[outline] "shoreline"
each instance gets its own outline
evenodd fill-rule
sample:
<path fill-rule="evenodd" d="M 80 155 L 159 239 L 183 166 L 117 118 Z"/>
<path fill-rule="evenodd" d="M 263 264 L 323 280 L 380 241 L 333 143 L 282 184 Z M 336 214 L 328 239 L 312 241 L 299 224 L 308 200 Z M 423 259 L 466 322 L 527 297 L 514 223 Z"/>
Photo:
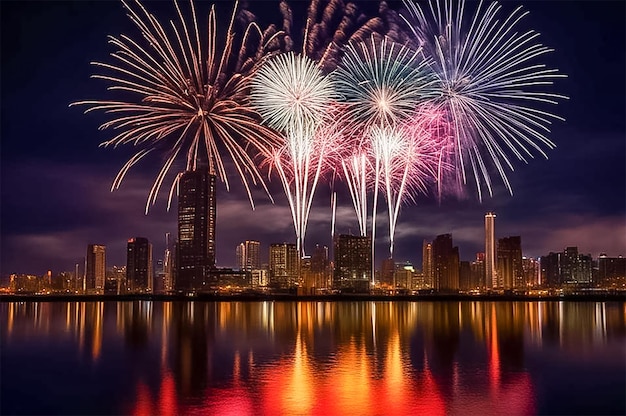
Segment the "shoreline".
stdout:
<path fill-rule="evenodd" d="M 230 295 L 218 294 L 201 294 L 192 297 L 183 295 L 155 294 L 95 295 L 70 295 L 58 294 L 42 295 L 0 294 L 0 302 L 83 302 L 118 301 L 122 302 L 135 301 L 154 301 L 165 302 L 169 301 L 202 302 L 264 302 L 268 301 L 289 302 L 352 302 L 356 301 L 367 302 L 373 301 L 378 302 L 392 301 L 397 302 L 429 302 L 452 301 L 476 301 L 495 302 L 502 301 L 511 302 L 562 301 L 585 302 L 602 302 L 609 301 L 626 302 L 626 294 L 577 294 L 540 296 L 502 295 L 431 294 L 411 295 L 386 295 L 352 294 L 312 295 L 280 294 L 234 294 Z"/>

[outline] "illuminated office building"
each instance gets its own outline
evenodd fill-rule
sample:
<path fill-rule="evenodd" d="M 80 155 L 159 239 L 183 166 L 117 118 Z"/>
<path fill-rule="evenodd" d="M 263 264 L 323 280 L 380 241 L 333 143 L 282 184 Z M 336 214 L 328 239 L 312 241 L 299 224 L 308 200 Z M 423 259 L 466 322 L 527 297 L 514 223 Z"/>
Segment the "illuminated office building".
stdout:
<path fill-rule="evenodd" d="M 423 283 L 426 288 L 433 288 L 433 262 L 432 243 L 425 240 L 423 241 L 422 258 L 422 263 Z"/>
<path fill-rule="evenodd" d="M 495 221 L 496 215 L 489 211 L 485 216 L 485 274 L 486 272 L 485 281 L 487 289 L 494 289 L 499 287 L 498 283 L 496 263 L 496 252 L 495 229 Z"/>
<path fill-rule="evenodd" d="M 505 290 L 510 290 L 524 287 L 524 275 L 522 265 L 522 258 L 521 237 L 517 236 L 498 239 L 497 252 L 497 270 L 500 287 Z"/>
<path fill-rule="evenodd" d="M 396 265 L 394 259 L 390 257 L 391 258 L 384 259 L 382 263 L 380 274 L 379 283 L 383 286 L 389 288 L 393 288 L 395 285 L 395 281 L 394 276 L 395 278 Z"/>
<path fill-rule="evenodd" d="M 236 255 L 237 267 L 239 270 L 243 270 L 247 271 L 256 270 L 260 269 L 260 243 L 257 241 L 253 241 L 247 240 L 239 244 L 236 249 Z"/>
<path fill-rule="evenodd" d="M 194 171 L 188 171 L 183 174 L 179 181 L 178 221 L 177 266 L 177 272 L 175 286 L 177 290 L 187 291 L 197 290 L 203 287 L 210 272 L 215 266 L 215 235 L 216 213 L 216 176 L 209 173 L 207 167 Z"/>
<path fill-rule="evenodd" d="M 87 248 L 85 275 L 85 280 L 83 289 L 88 293 L 103 293 L 104 289 L 106 274 L 106 248 L 104 245 L 94 244 L 89 244 Z"/>
<path fill-rule="evenodd" d="M 130 292 L 137 293 L 152 293 L 153 288 L 152 246 L 146 238 L 138 237 L 128 239 L 127 248 L 127 263 L 126 272 L 127 284 Z"/>
<path fill-rule="evenodd" d="M 459 288 L 459 254 L 458 247 L 453 247 L 452 237 L 451 233 L 437 236 L 432 245 L 433 251 L 434 287 L 436 291 L 447 293 L 451 293 L 458 292 Z"/>
<path fill-rule="evenodd" d="M 275 288 L 286 289 L 293 288 L 298 286 L 299 271 L 298 270 L 299 261 L 297 248 L 295 244 L 282 243 L 280 244 L 271 244 L 269 251 L 269 272 L 270 286 Z"/>
<path fill-rule="evenodd" d="M 626 286 L 626 259 L 622 256 L 614 257 L 610 257 L 603 253 L 598 257 L 598 264 L 597 285 L 601 287 L 610 288 L 618 288 Z"/>
<path fill-rule="evenodd" d="M 371 276 L 372 261 L 371 252 L 371 238 L 363 236 L 341 235 L 336 235 L 334 239 L 334 263 L 333 284 L 336 289 L 348 292 L 364 293 L 369 291 Z"/>

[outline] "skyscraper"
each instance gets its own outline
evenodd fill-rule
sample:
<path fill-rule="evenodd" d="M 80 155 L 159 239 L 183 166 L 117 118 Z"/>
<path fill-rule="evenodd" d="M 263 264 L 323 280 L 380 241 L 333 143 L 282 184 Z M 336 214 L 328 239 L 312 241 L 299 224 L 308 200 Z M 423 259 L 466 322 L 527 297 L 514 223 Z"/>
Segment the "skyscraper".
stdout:
<path fill-rule="evenodd" d="M 324 246 L 316 245 L 311 260 L 311 271 L 314 275 L 315 281 L 315 288 L 330 288 L 332 285 L 332 277 L 330 272 L 328 247 Z"/>
<path fill-rule="evenodd" d="M 470 290 L 485 290 L 485 254 L 481 252 L 476 254 L 476 260 L 472 262 L 471 261 L 470 266 L 471 273 L 470 282 Z"/>
<path fill-rule="evenodd" d="M 341 235 L 336 235 L 334 239 L 334 268 L 333 281 L 334 287 L 343 291 L 359 292 L 360 293 L 368 292 L 370 287 L 372 262 L 371 253 L 371 238 L 363 236 Z"/>
<path fill-rule="evenodd" d="M 173 268 L 172 243 L 170 240 L 170 234 L 169 232 L 165 234 L 166 249 L 165 247 L 163 262 L 163 269 L 164 281 L 163 288 L 165 292 L 171 292 L 174 288 L 174 283 L 173 276 L 174 278 Z"/>
<path fill-rule="evenodd" d="M 215 234 L 216 212 L 216 176 L 209 173 L 207 167 L 194 171 L 186 171 L 179 180 L 180 191 L 178 205 L 177 275 L 175 285 L 177 290 L 187 291 L 200 289 L 206 281 L 209 271 L 215 267 Z"/>
<path fill-rule="evenodd" d="M 427 288 L 433 288 L 433 262 L 432 243 L 425 240 L 423 241 L 422 260 L 422 268 L 424 284 Z"/>
<path fill-rule="evenodd" d="M 524 276 L 523 285 L 527 288 L 531 288 L 538 287 L 540 282 L 539 273 L 539 263 L 536 259 L 532 258 L 522 257 L 522 268 Z"/>
<path fill-rule="evenodd" d="M 497 252 L 497 263 L 499 286 L 505 290 L 510 290 L 524 287 L 524 276 L 522 264 L 522 259 L 521 236 L 512 236 L 498 239 Z"/>
<path fill-rule="evenodd" d="M 495 221 L 496 215 L 489 211 L 485 216 L 485 274 L 486 272 L 485 282 L 487 289 L 493 289 L 498 287 L 496 263 L 496 253 L 495 230 Z"/>
<path fill-rule="evenodd" d="M 438 292 L 458 292 L 459 288 L 459 254 L 458 247 L 453 247 L 452 237 L 451 233 L 437 236 L 432 245 L 433 251 L 434 287 Z"/>
<path fill-rule="evenodd" d="M 245 247 L 245 243 L 241 243 L 237 245 L 236 250 L 236 268 L 239 270 L 245 270 L 246 268 Z"/>
<path fill-rule="evenodd" d="M 87 250 L 85 276 L 85 284 L 84 288 L 87 292 L 103 294 L 105 282 L 106 272 L 106 248 L 104 245 L 94 244 L 88 244 Z"/>
<path fill-rule="evenodd" d="M 152 254 L 152 246 L 146 238 L 138 237 L 128 239 L 127 248 L 127 259 L 126 276 L 128 288 L 134 293 L 144 293 L 153 291 L 153 277 Z"/>
<path fill-rule="evenodd" d="M 381 267 L 379 283 L 382 286 L 389 288 L 395 288 L 395 281 L 394 277 L 395 277 L 396 266 L 395 262 L 393 258 L 389 257 L 389 258 L 383 260 Z"/>
<path fill-rule="evenodd" d="M 269 251 L 269 273 L 270 285 L 275 288 L 287 289 L 296 287 L 298 283 L 298 251 L 295 244 L 282 243 L 280 244 L 271 244 Z"/>
<path fill-rule="evenodd" d="M 567 247 L 562 253 L 550 253 L 546 256 L 541 256 L 541 274 L 542 284 L 552 288 L 556 287 L 560 287 L 565 284 L 590 284 L 592 280 L 592 260 L 590 255 L 586 255 L 578 254 L 578 247 Z"/>
<path fill-rule="evenodd" d="M 256 241 L 247 240 L 239 244 L 236 249 L 237 267 L 240 270 L 250 271 L 253 270 L 258 270 L 260 267 L 260 242 Z"/>

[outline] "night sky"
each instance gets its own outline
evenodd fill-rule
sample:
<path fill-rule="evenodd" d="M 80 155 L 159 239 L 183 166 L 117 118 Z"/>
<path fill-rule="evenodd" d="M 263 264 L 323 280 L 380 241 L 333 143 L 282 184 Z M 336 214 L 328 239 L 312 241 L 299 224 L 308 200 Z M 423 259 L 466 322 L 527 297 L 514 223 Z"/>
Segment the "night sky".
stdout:
<path fill-rule="evenodd" d="M 107 266 L 125 264 L 126 240 L 133 236 L 145 236 L 154 243 L 154 259 L 162 258 L 165 232 L 176 234 L 176 207 L 167 213 L 165 192 L 147 216 L 143 212 L 149 190 L 161 162 L 157 156 L 131 170 L 119 191 L 109 192 L 112 181 L 133 148 L 103 149 L 97 146 L 113 134 L 96 128 L 107 119 L 102 113 L 81 114 L 84 109 L 68 106 L 72 101 L 109 98 L 104 81 L 88 78 L 96 72 L 90 61 L 111 62 L 107 55 L 114 51 L 105 36 L 124 33 L 136 38 L 139 34 L 127 17 L 120 1 L 36 1 L 1 1 L 1 274 L 72 270 L 75 263 L 82 263 L 89 242 L 107 245 Z M 463 260 L 472 260 L 476 252 L 484 250 L 484 213 L 496 211 L 496 238 L 521 234 L 524 255 L 535 257 L 576 245 L 581 253 L 617 255 L 626 254 L 626 168 L 625 107 L 626 4 L 622 1 L 533 1 L 522 3 L 504 2 L 508 11 L 521 3 L 531 14 L 520 23 L 520 28 L 540 31 L 540 41 L 556 50 L 543 60 L 567 75 L 553 90 L 571 97 L 553 110 L 567 120 L 555 123 L 549 137 L 558 145 L 544 160 L 540 155 L 526 165 L 518 161 L 509 176 L 514 192 L 513 197 L 500 185 L 480 203 L 470 187 L 464 198 L 439 201 L 431 197 L 420 197 L 416 204 L 403 206 L 396 232 L 396 259 L 413 261 L 421 268 L 422 239 L 432 240 L 438 234 L 451 233 Z M 256 211 L 252 211 L 242 187 L 231 170 L 231 191 L 218 186 L 217 266 L 234 266 L 236 244 L 247 238 L 262 241 L 262 261 L 267 261 L 268 244 L 276 242 L 296 242 L 288 206 L 277 179 L 270 185 L 276 202 L 274 206 L 259 188 L 255 192 Z M 329 186 L 321 183 L 311 213 L 306 243 L 308 253 L 317 244 L 330 245 L 330 225 Z M 346 188 L 339 197 L 337 233 L 358 233 L 358 226 Z M 251 2 L 251 10 L 279 23 L 278 2 Z M 170 1 L 146 4 L 162 21 L 173 16 L 174 5 Z M 384 215 L 379 216 L 377 265 L 386 254 Z M 230 2 L 219 2 L 218 25 L 223 31 L 229 16 Z M 198 1 L 198 16 L 207 16 L 210 4 Z M 301 16 L 307 3 L 291 1 L 295 13 Z"/>

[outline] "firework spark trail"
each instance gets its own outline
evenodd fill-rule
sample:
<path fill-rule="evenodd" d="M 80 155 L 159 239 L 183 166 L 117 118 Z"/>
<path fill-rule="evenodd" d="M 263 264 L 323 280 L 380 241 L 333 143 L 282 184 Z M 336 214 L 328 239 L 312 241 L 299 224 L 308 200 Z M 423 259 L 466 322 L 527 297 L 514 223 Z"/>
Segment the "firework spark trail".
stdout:
<path fill-rule="evenodd" d="M 327 152 L 326 147 L 333 134 L 327 135 L 322 131 L 327 113 L 327 106 L 336 99 L 334 86 L 332 82 L 310 58 L 289 52 L 268 59 L 259 69 L 252 81 L 251 100 L 252 104 L 270 127 L 283 133 L 285 137 L 284 145 L 276 149 L 270 163 L 278 173 L 290 206 L 296 236 L 298 253 L 304 256 L 304 242 L 310 209 L 318 181 L 324 165 L 324 157 Z"/>
<path fill-rule="evenodd" d="M 438 182 L 438 174 L 448 167 L 441 162 L 442 141 L 445 143 L 445 137 L 440 137 L 439 126 L 440 119 L 437 112 L 433 112 L 429 106 L 423 106 L 417 110 L 415 116 L 400 127 L 372 128 L 372 156 L 375 162 L 374 169 L 380 179 L 381 189 L 384 194 L 387 204 L 390 245 L 390 258 L 393 258 L 395 231 L 401 205 L 408 200 L 415 201 L 416 195 L 428 193 L 432 183 Z"/>
<path fill-rule="evenodd" d="M 366 42 L 352 43 L 347 46 L 341 65 L 330 75 L 335 79 L 346 109 L 343 117 L 353 127 L 350 134 L 360 139 L 360 146 L 368 157 L 368 164 L 364 163 L 365 155 L 357 152 L 342 163 L 343 172 L 350 191 L 361 229 L 361 235 L 365 234 L 364 225 L 367 214 L 367 181 L 373 176 L 373 191 L 371 228 L 372 244 L 372 258 L 374 258 L 374 248 L 379 187 L 382 187 L 387 200 L 390 229 L 390 252 L 393 252 L 393 239 L 399 206 L 402 202 L 408 171 L 400 176 L 400 192 L 397 201 L 390 189 L 397 178 L 393 178 L 392 165 L 403 152 L 409 151 L 403 138 L 402 125 L 414 116 L 416 107 L 422 102 L 432 98 L 431 85 L 434 81 L 430 76 L 428 62 L 421 52 L 373 35 Z"/>
<path fill-rule="evenodd" d="M 350 43 L 347 47 L 342 63 L 332 75 L 342 96 L 342 101 L 347 108 L 344 116 L 352 122 L 355 129 L 354 133 L 361 136 L 373 126 L 381 127 L 398 125 L 412 116 L 418 104 L 433 97 L 432 87 L 434 83 L 428 64 L 421 51 L 396 44 L 388 39 L 371 36 L 366 42 Z"/>
<path fill-rule="evenodd" d="M 500 18 L 501 5 L 494 1 L 484 7 L 480 2 L 466 32 L 464 25 L 465 1 L 459 0 L 455 8 L 452 0 L 431 0 L 428 7 L 423 8 L 415 0 L 403 0 L 409 14 L 401 16 L 413 34 L 416 41 L 433 60 L 432 67 L 437 79 L 438 98 L 433 101 L 447 112 L 451 128 L 455 133 L 455 151 L 452 159 L 457 171 L 454 186 L 458 188 L 467 183 L 467 171 L 473 174 L 479 199 L 482 199 L 482 187 L 486 186 L 492 196 L 492 182 L 489 171 L 489 163 L 494 166 L 507 189 L 513 193 L 506 175 L 506 167 L 513 170 L 510 154 L 524 162 L 533 155 L 531 149 L 546 157 L 541 145 L 551 149 L 555 146 L 547 137 L 551 121 L 564 119 L 535 106 L 547 104 L 553 105 L 566 96 L 543 91 L 558 79 L 566 76 L 535 61 L 553 50 L 537 43 L 539 34 L 532 30 L 518 31 L 518 23 L 528 14 L 519 7 L 504 19 Z"/>
<path fill-rule="evenodd" d="M 367 185 L 369 181 L 369 177 L 370 171 L 368 166 L 369 162 L 367 153 L 362 150 L 357 148 L 358 150 L 351 156 L 341 161 L 342 170 L 350 193 L 359 224 L 360 232 L 361 236 L 367 236 Z"/>
<path fill-rule="evenodd" d="M 172 35 L 168 36 L 160 22 L 137 0 L 132 8 L 126 1 L 122 0 L 131 20 L 141 33 L 142 38 L 136 41 L 126 35 L 110 36 L 108 41 L 119 50 L 111 54 L 114 63 L 91 62 L 107 73 L 92 76 L 113 83 L 108 89 L 131 93 L 136 98 L 126 101 L 104 100 L 79 101 L 70 105 L 88 105 L 86 112 L 101 110 L 113 117 L 99 127 L 102 129 L 113 128 L 117 134 L 101 145 L 110 146 L 129 144 L 141 147 L 120 170 L 112 185 L 112 190 L 119 188 L 129 169 L 155 149 L 164 149 L 166 156 L 149 194 L 145 213 L 154 204 L 162 184 L 178 155 L 186 152 L 186 170 L 196 170 L 199 162 L 223 180 L 228 190 L 229 185 L 222 153 L 228 156 L 241 179 L 253 207 L 250 185 L 260 183 L 267 190 L 260 173 L 246 149 L 250 146 L 257 153 L 268 154 L 279 138 L 270 129 L 259 125 L 259 115 L 247 107 L 249 78 L 254 71 L 258 55 L 269 54 L 281 46 L 281 34 L 270 28 L 263 31 L 253 21 L 250 13 L 239 14 L 239 20 L 246 24 L 237 54 L 233 28 L 238 7 L 236 1 L 228 26 L 226 40 L 222 47 L 217 46 L 217 19 L 213 6 L 208 17 L 208 45 L 202 50 L 194 3 L 190 2 L 192 18 L 190 28 L 176 0 L 177 22 L 170 21 Z M 173 181 L 169 196 L 168 209 L 179 177 L 180 172 Z"/>
<path fill-rule="evenodd" d="M 366 40 L 373 34 L 381 36 L 386 36 L 395 41 L 403 43 L 407 40 L 408 34 L 400 30 L 399 26 L 402 21 L 395 11 L 388 8 L 384 2 L 379 5 L 379 12 L 377 16 L 369 17 L 353 2 L 341 0 L 312 0 L 308 6 L 302 42 L 297 46 L 291 36 L 293 24 L 293 14 L 289 5 L 286 0 L 281 0 L 280 7 L 283 19 L 282 30 L 287 34 L 285 42 L 287 51 L 297 51 L 315 61 L 325 73 L 329 73 L 337 67 L 341 60 L 344 46 L 351 42 L 360 42 Z"/>

